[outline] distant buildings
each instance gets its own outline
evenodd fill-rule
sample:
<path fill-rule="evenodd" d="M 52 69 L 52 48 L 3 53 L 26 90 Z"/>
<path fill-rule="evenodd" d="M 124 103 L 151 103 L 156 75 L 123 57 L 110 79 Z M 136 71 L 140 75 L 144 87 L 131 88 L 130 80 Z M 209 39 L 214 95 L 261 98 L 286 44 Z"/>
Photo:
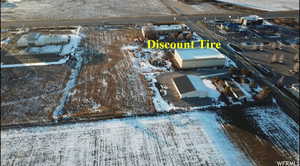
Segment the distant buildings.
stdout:
<path fill-rule="evenodd" d="M 179 68 L 184 69 L 194 68 L 203 67 L 207 67 L 224 66 L 225 64 L 225 56 L 216 49 L 212 48 L 195 48 L 193 49 L 176 49 L 174 53 L 175 60 L 179 66 Z"/>

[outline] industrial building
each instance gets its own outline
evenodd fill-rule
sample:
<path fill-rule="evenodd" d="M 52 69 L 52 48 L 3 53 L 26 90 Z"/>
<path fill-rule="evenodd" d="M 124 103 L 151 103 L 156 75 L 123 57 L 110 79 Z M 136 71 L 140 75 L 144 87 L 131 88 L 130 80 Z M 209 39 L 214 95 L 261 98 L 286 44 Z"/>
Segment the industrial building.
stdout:
<path fill-rule="evenodd" d="M 180 69 L 187 69 L 192 68 L 205 67 L 224 66 L 225 64 L 226 57 L 216 49 L 212 48 L 196 48 L 192 49 L 176 49 L 174 53 L 174 58 L 178 65 Z"/>
<path fill-rule="evenodd" d="M 185 98 L 198 97 L 202 98 L 207 97 L 217 97 L 220 95 L 219 92 L 218 93 L 216 89 L 211 89 L 211 85 L 207 85 L 211 83 L 203 82 L 208 80 L 203 80 L 201 77 L 193 75 L 183 75 L 185 76 L 176 77 L 172 79 L 175 88 L 180 98 Z"/>

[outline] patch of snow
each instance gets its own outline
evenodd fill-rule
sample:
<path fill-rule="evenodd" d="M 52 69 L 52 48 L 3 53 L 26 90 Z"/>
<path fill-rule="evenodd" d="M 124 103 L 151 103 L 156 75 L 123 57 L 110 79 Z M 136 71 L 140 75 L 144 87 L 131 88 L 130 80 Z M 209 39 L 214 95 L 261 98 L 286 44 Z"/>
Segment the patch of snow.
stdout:
<path fill-rule="evenodd" d="M 67 48 L 70 48 L 65 50 L 66 51 L 72 51 L 67 54 L 71 54 L 75 59 L 76 57 L 76 63 L 75 68 L 71 70 L 71 74 L 68 82 L 67 83 L 65 89 L 64 87 L 64 92 L 59 102 L 59 104 L 55 109 L 53 112 L 52 116 L 54 120 L 57 120 L 60 116 L 64 114 L 64 113 L 63 109 L 65 104 L 68 100 L 70 95 L 71 95 L 71 90 L 75 87 L 78 75 L 79 75 L 81 67 L 83 62 L 83 58 L 81 56 L 82 52 L 77 50 L 77 49 L 79 46 L 82 36 L 80 36 L 80 31 L 81 27 L 78 27 L 78 28 L 75 34 L 73 35 L 71 35 L 71 40 L 68 45 L 72 46 Z"/>
<path fill-rule="evenodd" d="M 102 110 L 99 108 L 101 108 L 101 104 L 98 104 L 94 102 L 92 104 L 92 109 L 94 112 L 98 112 Z"/>
<path fill-rule="evenodd" d="M 107 81 L 104 79 L 103 78 L 101 82 L 103 86 L 103 87 L 107 87 L 108 85 Z"/>
<path fill-rule="evenodd" d="M 58 65 L 66 63 L 66 62 L 68 59 L 68 57 L 64 58 L 54 62 L 46 62 L 32 63 L 16 64 L 1 64 L 1 68 L 9 68 L 22 67 L 37 66 L 41 66 L 54 65 Z"/>
<path fill-rule="evenodd" d="M 226 57 L 225 62 L 225 66 L 228 67 L 237 67 L 236 63 L 230 59 L 231 58 Z"/>
<path fill-rule="evenodd" d="M 217 99 L 220 95 L 220 94 L 216 88 L 212 83 L 211 80 L 205 79 L 203 79 L 203 82 L 206 87 L 206 88 L 208 91 L 208 96 L 217 100 Z"/>
<path fill-rule="evenodd" d="M 155 84 L 157 81 L 155 77 L 156 75 L 152 73 L 147 73 L 149 74 L 145 74 L 146 81 L 147 80 L 151 80 L 151 85 L 153 85 L 149 88 L 152 89 L 153 93 L 154 93 L 152 99 L 153 99 L 153 103 L 157 112 L 167 112 L 175 108 L 173 104 L 170 104 L 165 101 L 160 94 L 159 90 L 155 87 Z"/>
<path fill-rule="evenodd" d="M 82 36 L 80 36 L 76 34 L 72 34 L 71 36 L 70 34 L 70 40 L 68 44 L 64 45 L 61 51 L 60 55 L 63 56 L 70 54 L 75 51 L 75 50 L 78 46 L 80 43 Z"/>
<path fill-rule="evenodd" d="M 127 45 L 125 46 L 124 46 L 120 49 L 125 50 L 135 50 L 141 47 L 137 45 Z"/>
<path fill-rule="evenodd" d="M 18 28 L 16 34 L 21 34 L 29 32 L 29 28 Z"/>
<path fill-rule="evenodd" d="M 70 94 L 71 95 L 70 91 L 75 87 L 77 79 L 78 76 L 80 71 L 83 59 L 80 54 L 76 54 L 74 57 L 77 59 L 75 68 L 71 70 L 71 74 L 69 80 L 66 85 L 65 89 L 64 87 L 64 92 L 62 97 L 59 102 L 59 104 L 55 109 L 53 112 L 53 119 L 57 120 L 62 114 L 63 116 L 64 111 L 63 110 L 65 104 L 69 98 Z"/>
<path fill-rule="evenodd" d="M 1 45 L 5 45 L 10 44 L 8 43 L 12 40 L 8 37 L 7 38 L 1 41 Z"/>
<path fill-rule="evenodd" d="M 251 99 L 252 97 L 252 96 L 249 91 L 248 91 L 242 86 L 240 86 L 242 85 L 237 82 L 233 80 L 234 84 L 244 93 L 247 98 L 247 99 Z"/>

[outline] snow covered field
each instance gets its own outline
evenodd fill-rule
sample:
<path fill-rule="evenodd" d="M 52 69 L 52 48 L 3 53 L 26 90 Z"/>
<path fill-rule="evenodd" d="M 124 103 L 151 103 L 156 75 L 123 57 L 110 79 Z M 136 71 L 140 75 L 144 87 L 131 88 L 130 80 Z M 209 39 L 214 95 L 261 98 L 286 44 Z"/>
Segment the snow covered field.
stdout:
<path fill-rule="evenodd" d="M 299 0 L 249 0 L 219 0 L 217 1 L 230 3 L 245 7 L 257 9 L 271 11 L 278 11 L 295 10 L 299 10 Z"/>
<path fill-rule="evenodd" d="M 1 165 L 81 165 L 125 165 L 136 166 L 151 165 L 155 166 L 166 165 L 182 166 L 187 165 L 226 165 L 231 166 L 237 163 L 241 166 L 250 165 L 250 161 L 233 145 L 222 131 L 222 127 L 218 124 L 216 114 L 211 112 L 197 112 L 173 115 L 145 118 L 129 118 L 121 120 L 112 120 L 97 122 L 65 125 L 53 127 L 40 127 L 20 129 L 1 130 Z"/>
<path fill-rule="evenodd" d="M 49 0 L 23 0 L 15 1 L 10 0 L 10 1 L 5 3 L 1 3 L 1 20 L 13 20 L 36 19 L 75 19 L 94 18 L 105 17 L 128 16 L 140 16 L 155 15 L 159 15 L 172 14 L 159 0 L 153 0 L 149 1 L 145 0 L 121 0 L 123 1 L 115 0 L 75 0 L 71 1 L 67 0 L 61 0 L 57 1 Z"/>

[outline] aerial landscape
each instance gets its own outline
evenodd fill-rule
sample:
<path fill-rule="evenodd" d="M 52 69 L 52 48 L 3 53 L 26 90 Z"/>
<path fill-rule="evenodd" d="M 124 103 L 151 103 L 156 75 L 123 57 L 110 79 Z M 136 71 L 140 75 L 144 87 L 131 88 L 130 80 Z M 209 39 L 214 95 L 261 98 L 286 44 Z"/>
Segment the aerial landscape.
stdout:
<path fill-rule="evenodd" d="M 79 166 L 83 165 L 104 166 L 293 166 L 299 165 L 299 50 L 300 45 L 299 0 L 127 0 L 1 0 L 1 166 Z"/>

